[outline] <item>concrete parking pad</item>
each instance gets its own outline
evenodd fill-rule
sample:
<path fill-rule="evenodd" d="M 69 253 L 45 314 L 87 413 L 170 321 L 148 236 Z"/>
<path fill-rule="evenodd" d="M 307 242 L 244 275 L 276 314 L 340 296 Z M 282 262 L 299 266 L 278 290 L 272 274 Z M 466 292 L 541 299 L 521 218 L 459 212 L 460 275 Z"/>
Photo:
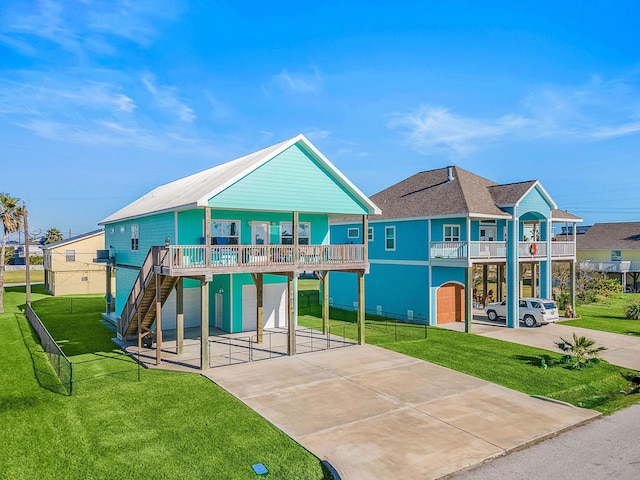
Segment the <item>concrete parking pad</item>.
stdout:
<path fill-rule="evenodd" d="M 608 350 L 601 352 L 601 357 L 612 364 L 640 371 L 640 336 L 620 334 L 570 326 L 559 322 L 532 328 L 521 327 L 517 329 L 506 328 L 504 322 L 494 323 L 486 321 L 486 316 L 479 314 L 474 314 L 474 321 L 472 325 L 471 332 L 477 335 L 489 337 L 558 352 L 555 342 L 560 341 L 560 337 L 571 340 L 573 333 L 595 340 L 597 346 L 604 346 Z M 464 332 L 464 323 L 454 322 L 440 327 Z"/>
<path fill-rule="evenodd" d="M 431 479 L 445 476 L 590 420 L 600 415 L 596 412 L 542 399 L 533 398 L 445 368 L 373 346 L 365 345 L 213 369 L 206 372 L 206 376 L 241 400 L 322 459 L 328 460 L 345 479 L 383 479 L 396 478 Z"/>

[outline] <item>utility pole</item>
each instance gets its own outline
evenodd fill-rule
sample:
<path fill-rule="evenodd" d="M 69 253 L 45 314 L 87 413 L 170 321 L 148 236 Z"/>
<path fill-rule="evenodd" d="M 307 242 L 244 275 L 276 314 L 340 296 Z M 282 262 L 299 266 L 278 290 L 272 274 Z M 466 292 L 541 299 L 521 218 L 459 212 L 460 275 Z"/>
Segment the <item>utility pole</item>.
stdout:
<path fill-rule="evenodd" d="M 31 295 L 30 272 L 30 265 L 29 244 L 28 221 L 28 214 L 26 206 L 26 201 L 27 200 L 23 199 L 23 221 L 25 244 L 25 248 L 26 282 L 26 305 L 30 307 L 31 305 Z"/>

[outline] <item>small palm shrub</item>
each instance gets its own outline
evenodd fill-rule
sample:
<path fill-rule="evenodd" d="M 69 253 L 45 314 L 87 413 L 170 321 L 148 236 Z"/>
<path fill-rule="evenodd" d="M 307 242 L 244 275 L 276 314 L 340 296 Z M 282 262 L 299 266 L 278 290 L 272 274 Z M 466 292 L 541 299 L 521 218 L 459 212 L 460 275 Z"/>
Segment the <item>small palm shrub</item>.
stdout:
<path fill-rule="evenodd" d="M 560 338 L 560 342 L 556 342 L 556 345 L 564 354 L 561 361 L 571 368 L 578 369 L 583 368 L 600 363 L 599 354 L 607 348 L 605 347 L 595 347 L 595 341 L 583 336 L 579 337 L 573 332 L 573 342 Z"/>
<path fill-rule="evenodd" d="M 636 302 L 635 302 L 628 304 L 625 308 L 624 312 L 627 319 L 638 320 L 640 320 L 640 303 Z"/>

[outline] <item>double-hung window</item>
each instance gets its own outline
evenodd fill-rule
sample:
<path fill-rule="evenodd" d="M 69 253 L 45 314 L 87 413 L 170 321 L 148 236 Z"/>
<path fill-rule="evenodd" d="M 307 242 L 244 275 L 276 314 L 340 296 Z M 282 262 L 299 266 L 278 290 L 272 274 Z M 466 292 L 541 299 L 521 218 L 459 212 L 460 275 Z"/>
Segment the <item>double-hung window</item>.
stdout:
<path fill-rule="evenodd" d="M 610 257 L 611 261 L 622 261 L 622 251 L 620 250 L 611 250 L 611 255 Z"/>
<path fill-rule="evenodd" d="M 65 261 L 68 262 L 75 262 L 75 259 L 76 253 L 74 249 L 67 249 L 69 250 L 65 250 Z"/>
<path fill-rule="evenodd" d="M 139 249 L 139 225 L 137 224 L 133 224 L 130 226 L 131 238 L 131 250 L 134 251 L 138 251 Z"/>
<path fill-rule="evenodd" d="M 460 242 L 460 225 L 444 225 L 444 242 Z"/>
<path fill-rule="evenodd" d="M 385 226 L 385 251 L 396 251 L 396 231 L 395 226 Z"/>

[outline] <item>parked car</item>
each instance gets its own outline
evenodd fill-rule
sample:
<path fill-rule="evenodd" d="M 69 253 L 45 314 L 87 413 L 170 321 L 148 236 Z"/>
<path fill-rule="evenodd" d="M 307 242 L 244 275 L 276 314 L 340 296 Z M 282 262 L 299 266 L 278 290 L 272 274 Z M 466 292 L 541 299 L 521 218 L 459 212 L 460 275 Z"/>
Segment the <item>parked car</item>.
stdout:
<path fill-rule="evenodd" d="M 528 327 L 533 327 L 543 323 L 549 323 L 558 321 L 559 317 L 558 308 L 553 300 L 534 298 L 521 298 L 519 304 L 519 320 L 523 321 L 524 325 Z M 507 306 L 506 301 L 486 304 L 485 310 L 490 321 L 497 320 L 499 317 L 506 318 L 507 312 Z"/>

